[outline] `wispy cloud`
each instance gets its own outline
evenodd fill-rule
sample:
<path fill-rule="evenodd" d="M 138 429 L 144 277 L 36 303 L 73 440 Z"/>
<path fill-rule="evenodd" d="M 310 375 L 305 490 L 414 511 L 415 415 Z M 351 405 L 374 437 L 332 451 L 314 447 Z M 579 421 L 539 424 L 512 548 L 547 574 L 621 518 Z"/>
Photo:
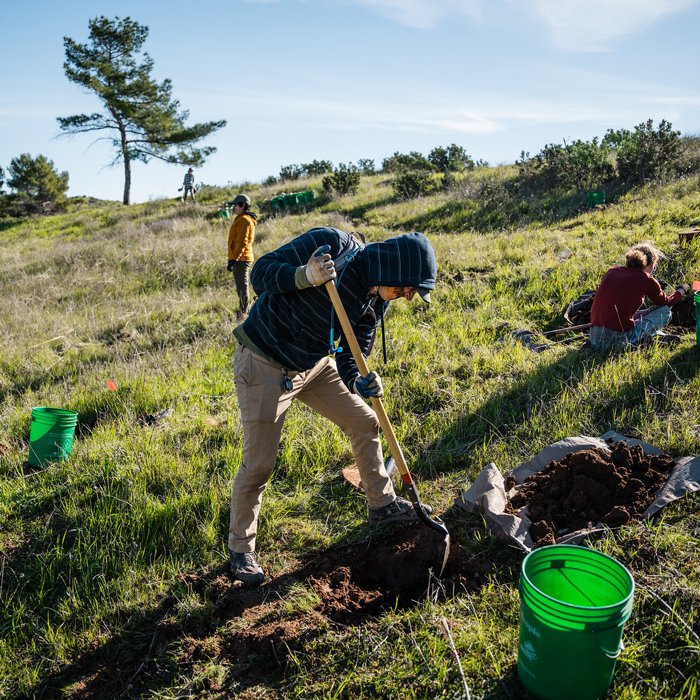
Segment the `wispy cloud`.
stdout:
<path fill-rule="evenodd" d="M 498 13 L 532 12 L 544 23 L 551 41 L 556 47 L 567 51 L 582 52 L 606 51 L 615 40 L 644 31 L 656 22 L 681 12 L 697 4 L 699 0 L 531 0 L 527 3 L 522 0 L 491 0 L 487 3 L 483 0 L 349 0 L 374 11 L 398 23 L 421 29 L 427 29 L 450 17 L 462 15 L 473 21 L 481 21 L 487 13 L 491 21 L 498 21 Z"/>
<path fill-rule="evenodd" d="M 696 4 L 699 0 L 533 0 L 534 8 L 548 27 L 551 40 L 557 47 L 565 50 L 582 52 L 607 50 L 613 41 L 624 36 L 641 32 L 656 22 L 670 16 L 682 12 Z"/>
<path fill-rule="evenodd" d="M 449 98 L 432 96 L 421 102 L 364 105 L 342 99 L 304 97 L 300 95 L 249 93 L 236 99 L 236 109 L 240 116 L 273 126 L 280 121 L 326 130 L 370 130 L 409 131 L 426 133 L 488 135 L 523 126 L 552 124 L 559 125 L 587 123 L 605 128 L 613 124 L 632 124 L 640 112 L 647 118 L 662 106 L 681 108 L 695 104 L 698 95 L 668 93 L 637 89 L 624 90 L 617 84 L 617 100 L 609 95 L 592 102 L 588 95 L 555 101 L 548 99 L 538 100 L 510 95 L 506 98 L 495 94 L 473 95 L 467 103 L 459 96 Z M 221 95 L 224 103 L 230 97 Z"/>
<path fill-rule="evenodd" d="M 359 4 L 369 8 L 390 19 L 415 28 L 430 28 L 446 17 L 453 14 L 464 15 L 472 19 L 480 19 L 483 0 L 355 0 Z"/>

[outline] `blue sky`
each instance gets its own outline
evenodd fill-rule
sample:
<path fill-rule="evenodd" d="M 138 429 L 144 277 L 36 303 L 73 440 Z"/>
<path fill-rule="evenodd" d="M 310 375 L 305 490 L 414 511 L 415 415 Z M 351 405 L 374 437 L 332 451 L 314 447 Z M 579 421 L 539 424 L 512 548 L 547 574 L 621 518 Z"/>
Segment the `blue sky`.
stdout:
<path fill-rule="evenodd" d="M 104 143 L 92 144 L 91 136 L 58 137 L 57 117 L 99 111 L 98 99 L 65 79 L 63 36 L 86 42 L 90 17 L 130 17 L 151 29 L 145 48 L 155 61 L 154 77 L 173 79 L 173 94 L 190 113 L 191 122 L 226 119 L 229 125 L 206 141 L 219 149 L 195 174 L 198 182 L 219 185 L 261 180 L 287 164 L 326 159 L 338 163 L 373 157 L 377 163 L 394 152 L 429 151 L 435 146 L 458 143 L 473 157 L 495 164 L 515 161 L 523 150 L 536 154 L 545 144 L 601 136 L 608 128 L 630 128 L 647 119 L 666 119 L 683 133 L 700 133 L 700 40 L 700 0 L 304 0 L 88 1 L 27 0 L 3 4 L 0 34 L 4 65 L 0 80 L 0 167 L 21 153 L 43 154 L 70 174 L 70 194 L 120 200 L 123 186 L 122 166 L 108 167 L 114 152 Z M 185 168 L 155 162 L 133 165 L 132 202 L 177 194 Z"/>

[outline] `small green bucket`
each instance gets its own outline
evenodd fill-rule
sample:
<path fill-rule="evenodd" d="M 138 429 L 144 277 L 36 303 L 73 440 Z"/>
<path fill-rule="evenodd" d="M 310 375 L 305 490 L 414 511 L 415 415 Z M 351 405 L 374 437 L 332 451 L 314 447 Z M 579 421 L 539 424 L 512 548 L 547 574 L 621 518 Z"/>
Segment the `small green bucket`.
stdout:
<path fill-rule="evenodd" d="M 30 432 L 29 455 L 28 461 L 32 466 L 40 467 L 50 461 L 62 461 L 68 459 L 71 452 L 78 416 L 77 412 L 65 409 L 44 407 L 37 407 L 32 409 Z"/>
<path fill-rule="evenodd" d="M 605 203 L 605 195 L 604 191 L 600 190 L 597 190 L 588 192 L 588 203 L 589 207 L 594 207 Z"/>
<path fill-rule="evenodd" d="M 518 658 L 518 674 L 526 689 L 542 700 L 596 700 L 605 696 L 611 684 L 617 658 L 622 648 L 623 628 L 632 611 L 634 581 L 628 570 L 613 558 L 589 548 L 571 545 L 551 545 L 534 550 L 523 560 L 519 586 L 521 601 Z"/>
<path fill-rule="evenodd" d="M 694 294 L 694 307 L 695 311 L 696 331 L 696 345 L 700 346 L 700 291 L 696 291 Z"/>

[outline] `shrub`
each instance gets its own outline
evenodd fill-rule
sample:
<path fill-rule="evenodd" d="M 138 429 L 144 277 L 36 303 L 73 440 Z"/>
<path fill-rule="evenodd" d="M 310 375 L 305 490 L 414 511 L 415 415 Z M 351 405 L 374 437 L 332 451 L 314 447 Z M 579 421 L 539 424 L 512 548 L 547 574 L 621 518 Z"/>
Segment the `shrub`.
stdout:
<path fill-rule="evenodd" d="M 53 162 L 42 155 L 32 158 L 31 154 L 26 153 L 12 159 L 8 168 L 8 186 L 13 189 L 25 206 L 28 213 L 50 211 L 60 206 L 64 203 L 70 177 L 66 171 L 60 173 L 56 170 Z"/>
<path fill-rule="evenodd" d="M 333 171 L 332 173 L 325 176 L 322 181 L 322 191 L 328 195 L 335 195 L 342 196 L 356 193 L 359 187 L 361 175 L 357 167 L 351 164 L 346 164 L 340 163 Z"/>
<path fill-rule="evenodd" d="M 688 175 L 700 172 L 700 137 L 695 135 L 687 135 L 681 138 L 681 150 L 678 163 L 678 175 Z"/>
<path fill-rule="evenodd" d="M 604 138 L 604 142 L 615 151 L 618 177 L 622 184 L 635 185 L 655 180 L 662 180 L 677 172 L 680 166 L 681 147 L 680 132 L 673 130 L 671 124 L 663 119 L 659 124 L 658 129 L 654 129 L 653 120 L 649 119 L 644 123 L 637 125 L 632 133 L 628 130 L 608 131 Z"/>
<path fill-rule="evenodd" d="M 292 180 L 298 180 L 304 173 L 304 166 L 297 164 L 292 164 L 290 165 L 282 166 L 280 170 L 279 181 Z"/>
<path fill-rule="evenodd" d="M 528 186 L 536 185 L 536 189 L 554 189 L 575 190 L 582 192 L 599 187 L 613 178 L 614 174 L 610 146 L 595 138 L 589 142 L 577 140 L 569 144 L 548 144 L 533 159 L 526 153 L 521 153 L 521 160 L 517 162 L 520 175 Z"/>
<path fill-rule="evenodd" d="M 435 147 L 429 154 L 427 159 L 433 166 L 437 170 L 442 173 L 457 172 L 474 169 L 475 165 L 474 161 L 467 153 L 464 148 L 453 143 L 447 147 Z"/>
<path fill-rule="evenodd" d="M 372 175 L 376 173 L 375 166 L 375 161 L 372 159 L 359 159 L 357 163 L 357 167 L 363 175 Z"/>
<path fill-rule="evenodd" d="M 403 171 L 433 171 L 434 167 L 420 152 L 413 151 L 408 154 L 403 154 L 396 152 L 391 156 L 383 160 L 382 167 L 382 171 L 390 173 L 399 173 Z"/>
<path fill-rule="evenodd" d="M 316 176 L 325 174 L 333 171 L 333 162 L 326 160 L 315 160 L 310 163 L 302 166 L 305 173 L 310 176 Z"/>
<path fill-rule="evenodd" d="M 434 188 L 433 179 L 430 172 L 423 170 L 404 170 L 396 174 L 392 184 L 397 195 L 403 199 L 410 199 L 429 194 Z"/>

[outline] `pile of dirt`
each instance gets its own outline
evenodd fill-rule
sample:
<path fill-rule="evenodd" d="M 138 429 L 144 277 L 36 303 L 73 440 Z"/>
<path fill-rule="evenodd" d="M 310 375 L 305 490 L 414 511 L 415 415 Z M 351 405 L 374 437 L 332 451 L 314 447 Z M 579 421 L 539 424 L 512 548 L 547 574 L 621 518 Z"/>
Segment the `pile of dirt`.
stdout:
<path fill-rule="evenodd" d="M 550 462 L 543 470 L 528 477 L 509 500 L 505 511 L 515 514 L 524 509 L 531 521 L 530 533 L 535 547 L 554 543 L 556 538 L 570 532 L 602 523 L 610 527 L 618 527 L 640 518 L 654 499 L 658 491 L 666 482 L 675 462 L 669 455 L 646 455 L 640 446 L 632 446 L 624 442 L 612 443 L 609 451 L 596 448 L 572 452 L 560 460 Z M 512 488 L 515 484 L 509 483 L 507 487 Z"/>

